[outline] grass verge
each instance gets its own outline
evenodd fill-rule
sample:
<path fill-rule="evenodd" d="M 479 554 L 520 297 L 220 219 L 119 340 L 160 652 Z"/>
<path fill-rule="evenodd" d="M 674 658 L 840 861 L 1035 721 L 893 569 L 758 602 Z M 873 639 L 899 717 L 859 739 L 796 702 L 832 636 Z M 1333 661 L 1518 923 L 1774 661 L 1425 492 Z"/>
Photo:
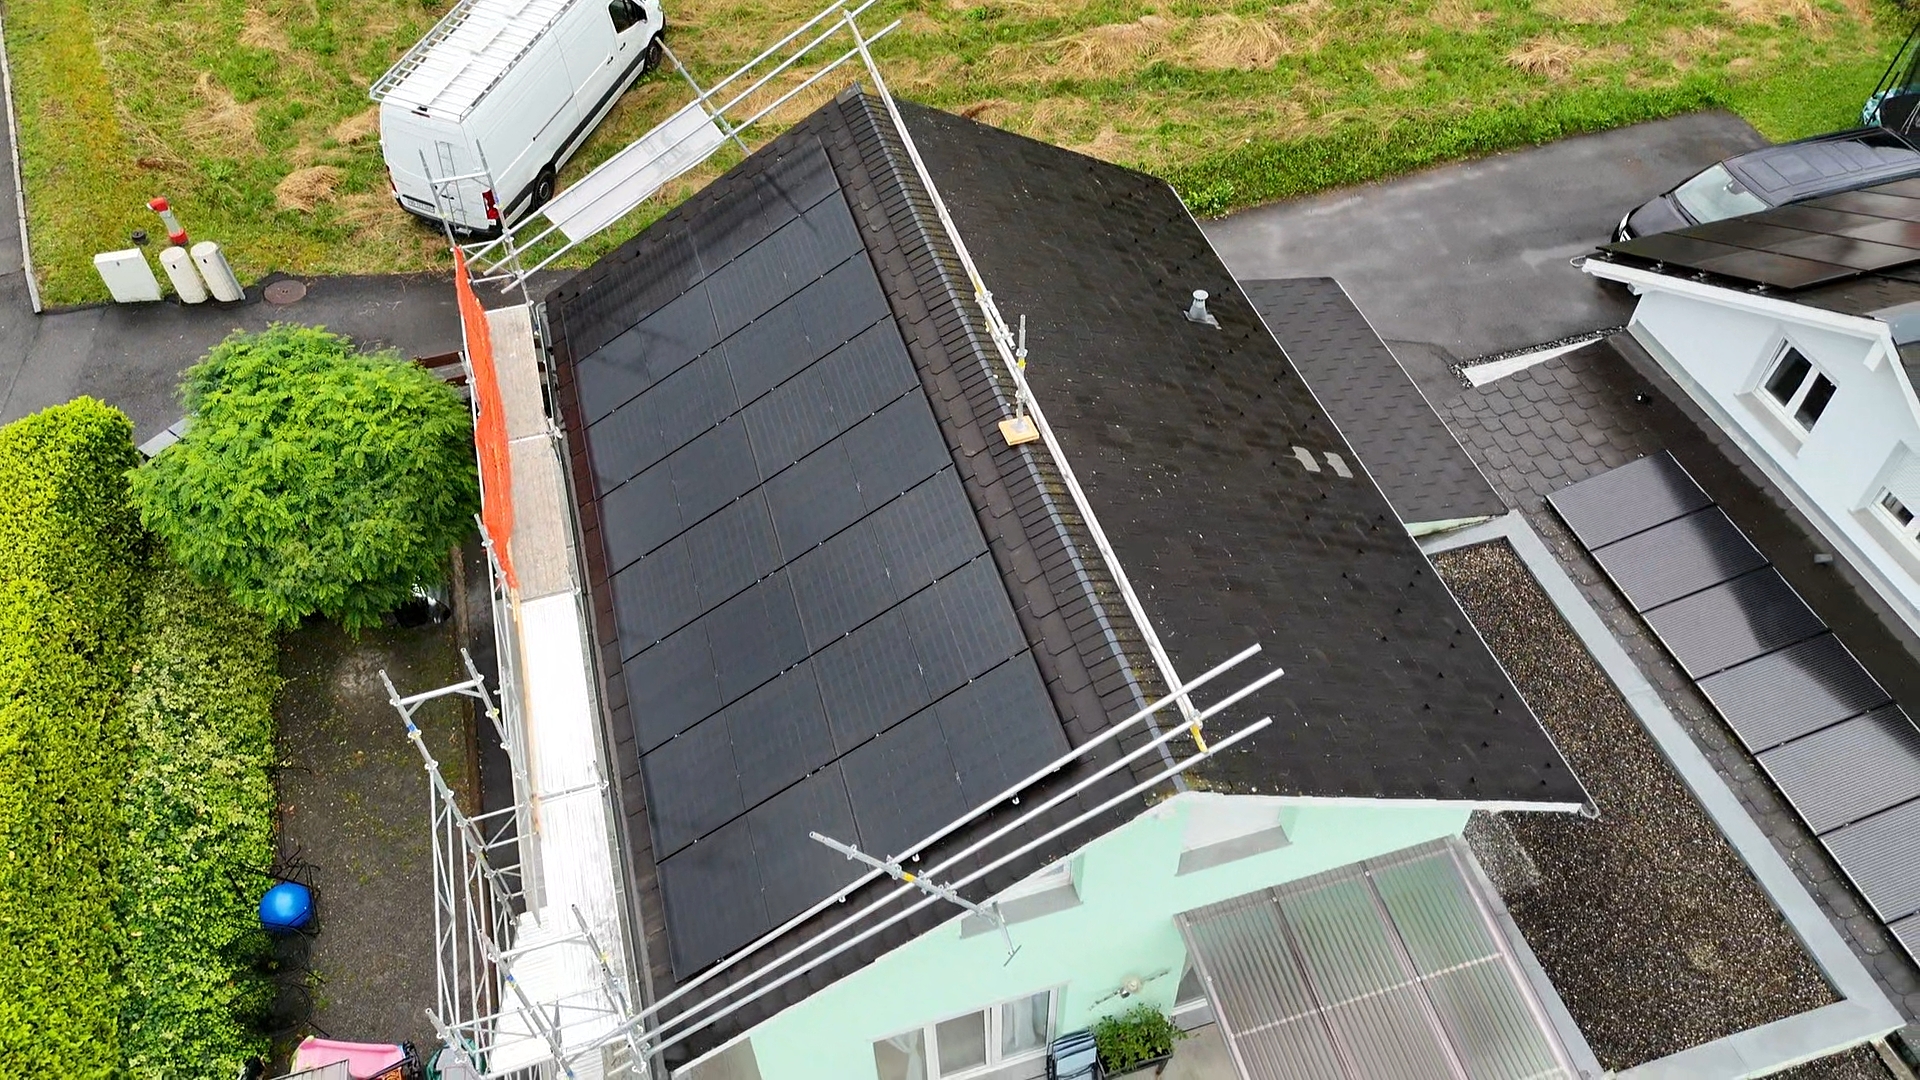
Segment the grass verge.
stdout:
<path fill-rule="evenodd" d="M 1852 121 L 1905 25 L 1888 0 L 1362 0 L 985 0 L 883 0 L 872 18 L 903 20 L 878 51 L 895 92 L 1171 179 L 1199 212 L 1210 213 L 1462 157 L 1711 106 L 1731 107 L 1776 140 L 1838 128 Z M 37 261 L 51 303 L 99 299 L 89 255 L 154 222 L 142 205 L 152 193 L 173 197 L 190 231 L 223 240 L 244 277 L 275 269 L 306 273 L 405 271 L 440 266 L 439 237 L 399 212 L 388 197 L 366 87 L 444 8 L 445 0 L 13 0 L 9 14 Z M 674 49 L 701 80 L 715 80 L 816 10 L 820 0 L 678 0 L 667 8 Z M 575 179 L 686 101 L 685 83 L 663 72 L 628 94 L 561 179 Z M 838 88 L 834 84 L 797 96 L 766 130 L 798 118 Z M 720 161 L 670 191 L 681 196 L 718 170 Z M 631 231 L 656 215 L 643 211 L 621 226 Z"/>

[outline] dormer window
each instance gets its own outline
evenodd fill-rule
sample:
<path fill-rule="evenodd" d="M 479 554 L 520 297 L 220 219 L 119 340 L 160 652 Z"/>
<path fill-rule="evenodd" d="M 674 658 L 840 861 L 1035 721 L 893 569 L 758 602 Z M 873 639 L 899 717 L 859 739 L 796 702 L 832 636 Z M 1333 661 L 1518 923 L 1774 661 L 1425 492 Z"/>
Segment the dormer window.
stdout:
<path fill-rule="evenodd" d="M 1876 504 L 1876 508 L 1886 521 L 1910 543 L 1920 543 L 1920 518 L 1916 518 L 1915 512 L 1890 490 L 1882 493 Z"/>
<path fill-rule="evenodd" d="M 1833 381 L 1820 371 L 1795 347 L 1787 346 L 1764 384 L 1767 395 L 1804 431 L 1810 431 L 1827 408 L 1837 388 Z"/>

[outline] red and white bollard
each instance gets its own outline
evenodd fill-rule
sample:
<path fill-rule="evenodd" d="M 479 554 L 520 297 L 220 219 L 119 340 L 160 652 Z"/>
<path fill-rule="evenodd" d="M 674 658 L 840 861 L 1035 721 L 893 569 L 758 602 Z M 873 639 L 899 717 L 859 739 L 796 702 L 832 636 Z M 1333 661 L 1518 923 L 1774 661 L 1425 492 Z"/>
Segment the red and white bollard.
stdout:
<path fill-rule="evenodd" d="M 188 246 L 188 235 L 172 211 L 168 200 L 163 197 L 157 197 L 149 201 L 149 208 L 159 215 L 167 231 L 170 242 L 175 246 L 184 247 Z"/>

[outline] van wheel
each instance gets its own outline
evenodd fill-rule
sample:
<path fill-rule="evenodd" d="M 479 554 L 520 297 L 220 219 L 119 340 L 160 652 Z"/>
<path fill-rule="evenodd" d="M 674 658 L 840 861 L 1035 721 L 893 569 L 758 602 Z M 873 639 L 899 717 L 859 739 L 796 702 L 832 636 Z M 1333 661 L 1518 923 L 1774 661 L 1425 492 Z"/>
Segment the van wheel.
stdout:
<path fill-rule="evenodd" d="M 650 40 L 643 53 L 640 75 L 644 76 L 656 70 L 660 65 L 663 55 L 663 44 L 661 35 L 657 32 Z"/>
<path fill-rule="evenodd" d="M 549 166 L 542 169 L 535 181 L 531 198 L 530 210 L 536 210 L 548 202 L 553 197 L 556 181 L 555 170 Z"/>

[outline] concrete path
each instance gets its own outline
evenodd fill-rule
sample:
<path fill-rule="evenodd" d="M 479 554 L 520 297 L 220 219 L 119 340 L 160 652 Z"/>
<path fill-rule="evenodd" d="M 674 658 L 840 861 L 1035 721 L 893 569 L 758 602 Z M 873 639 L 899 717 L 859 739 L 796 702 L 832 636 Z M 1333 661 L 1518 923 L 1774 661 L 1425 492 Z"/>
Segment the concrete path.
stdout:
<path fill-rule="evenodd" d="M 1722 111 L 1673 118 L 1429 170 L 1410 176 L 1251 209 L 1205 225 L 1205 231 L 1232 271 L 1241 279 L 1328 275 L 1337 279 L 1421 385 L 1452 386 L 1444 395 L 1428 391 L 1435 402 L 1453 395 L 1459 384 L 1445 372 L 1454 363 L 1624 323 L 1631 312 L 1630 298 L 1574 269 L 1567 260 L 1604 242 L 1624 212 L 1718 159 L 1766 142 L 1742 120 Z"/>
<path fill-rule="evenodd" d="M 459 320 L 447 279 L 434 275 L 312 279 L 307 297 L 283 308 L 262 302 L 260 286 L 248 290 L 247 299 L 239 304 L 186 306 L 170 300 L 154 304 L 101 306 L 36 316 L 32 313 L 23 269 L 7 126 L 0 121 L 0 278 L 0 424 L 85 393 L 123 409 L 134 420 L 136 441 L 144 441 L 181 417 L 176 394 L 179 373 L 234 329 L 259 330 L 274 320 L 324 325 L 368 345 L 391 345 L 409 356 L 432 356 L 460 348 Z M 125 246 L 124 237 L 101 237 L 102 248 Z"/>

